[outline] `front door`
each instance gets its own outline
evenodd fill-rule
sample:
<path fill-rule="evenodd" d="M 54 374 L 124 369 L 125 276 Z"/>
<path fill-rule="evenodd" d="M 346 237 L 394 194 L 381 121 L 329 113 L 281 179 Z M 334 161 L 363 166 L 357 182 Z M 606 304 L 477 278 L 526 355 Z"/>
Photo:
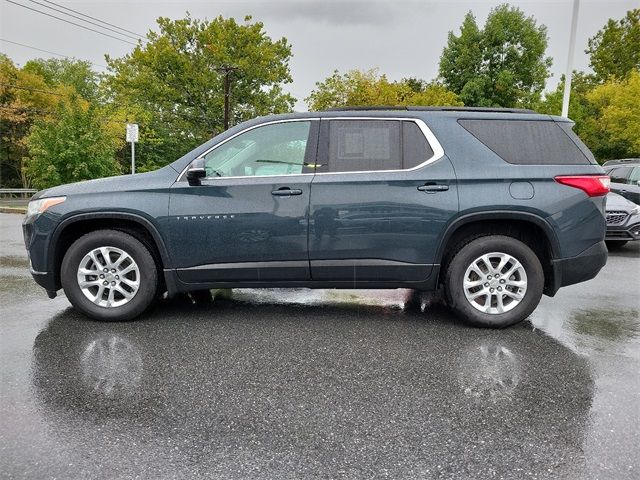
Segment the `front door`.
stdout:
<path fill-rule="evenodd" d="M 292 280 L 306 280 L 310 278 L 307 243 L 309 214 L 310 186 L 317 142 L 318 121 L 285 121 L 251 128 L 218 145 L 204 155 L 207 173 L 200 186 L 191 186 L 184 180 L 176 182 L 172 188 L 169 211 L 171 254 L 181 280 L 188 283 L 238 281 L 257 282 L 283 279 Z"/>
<path fill-rule="evenodd" d="M 430 276 L 435 259 L 437 242 L 447 222 L 459 209 L 454 168 L 423 122 L 419 120 L 341 119 L 322 120 L 318 159 L 319 167 L 312 183 L 309 249 L 312 279 L 353 282 L 422 282 Z M 427 140 L 426 135 L 431 135 L 434 146 Z"/>

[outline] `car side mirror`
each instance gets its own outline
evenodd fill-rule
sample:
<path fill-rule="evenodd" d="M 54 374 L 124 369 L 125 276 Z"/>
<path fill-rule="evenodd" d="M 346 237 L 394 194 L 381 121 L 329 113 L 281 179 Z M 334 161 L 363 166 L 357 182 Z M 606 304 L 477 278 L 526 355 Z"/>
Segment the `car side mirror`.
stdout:
<path fill-rule="evenodd" d="M 193 186 L 197 186 L 201 185 L 201 179 L 206 177 L 205 159 L 199 158 L 192 161 L 186 173 L 186 175 L 189 185 Z"/>

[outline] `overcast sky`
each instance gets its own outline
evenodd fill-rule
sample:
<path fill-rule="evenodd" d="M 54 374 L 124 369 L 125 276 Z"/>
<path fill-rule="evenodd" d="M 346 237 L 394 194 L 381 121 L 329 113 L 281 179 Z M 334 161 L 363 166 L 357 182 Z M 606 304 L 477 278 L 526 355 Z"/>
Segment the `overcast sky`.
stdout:
<path fill-rule="evenodd" d="M 324 79 L 334 70 L 365 69 L 376 67 L 391 79 L 413 76 L 430 80 L 437 76 L 438 61 L 450 30 L 458 31 L 465 13 L 471 9 L 481 26 L 491 8 L 503 2 L 486 0 L 467 1 L 397 0 L 248 0 L 226 1 L 161 1 L 53 0 L 59 4 L 133 31 L 143 33 L 155 28 L 155 19 L 160 16 L 182 18 L 187 10 L 196 18 L 212 18 L 218 15 L 233 16 L 240 20 L 248 14 L 264 23 L 267 33 L 275 39 L 285 36 L 292 45 L 293 57 L 290 65 L 294 82 L 286 87 L 298 100 L 295 110 L 306 110 L 304 99 L 313 88 L 316 81 Z M 119 57 L 131 50 L 131 45 L 94 33 L 0 0 L 0 38 L 102 64 L 105 53 Z M 509 1 L 548 27 L 549 43 L 547 54 L 553 58 L 552 74 L 548 88 L 553 88 L 566 67 L 571 13 L 573 0 L 554 0 L 522 1 Z M 639 0 L 581 0 L 574 68 L 582 70 L 588 69 L 588 57 L 584 53 L 588 38 L 595 34 L 609 18 L 621 19 L 627 10 L 639 7 Z M 47 54 L 0 41 L 0 49 L 20 65 L 33 57 L 52 57 Z M 11 0 L 58 16 L 63 16 L 29 0 Z"/>

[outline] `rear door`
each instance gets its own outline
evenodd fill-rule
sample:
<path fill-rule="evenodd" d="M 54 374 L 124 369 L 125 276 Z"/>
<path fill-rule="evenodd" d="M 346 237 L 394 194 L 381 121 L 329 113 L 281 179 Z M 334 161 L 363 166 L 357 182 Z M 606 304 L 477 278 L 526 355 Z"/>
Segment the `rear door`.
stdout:
<path fill-rule="evenodd" d="M 432 272 L 438 239 L 448 219 L 457 213 L 458 203 L 454 171 L 450 162 L 444 155 L 440 145 L 422 121 L 413 119 L 355 118 L 322 119 L 316 172 L 312 185 L 310 216 L 309 249 L 312 280 L 356 282 L 418 282 L 426 280 Z"/>

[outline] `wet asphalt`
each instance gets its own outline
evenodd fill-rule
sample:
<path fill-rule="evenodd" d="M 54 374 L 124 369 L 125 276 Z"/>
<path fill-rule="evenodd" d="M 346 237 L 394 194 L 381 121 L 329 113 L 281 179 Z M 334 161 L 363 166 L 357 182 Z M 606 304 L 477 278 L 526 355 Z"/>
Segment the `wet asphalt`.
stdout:
<path fill-rule="evenodd" d="M 0 214 L 0 477 L 65 479 L 160 478 L 280 479 L 323 478 L 440 478 L 463 479 L 506 478 L 629 479 L 640 478 L 640 245 L 629 245 L 611 254 L 606 268 L 593 281 L 562 289 L 554 299 L 545 297 L 528 322 L 500 331 L 470 328 L 457 321 L 434 297 L 401 290 L 375 291 L 299 290 L 239 290 L 215 292 L 214 301 L 195 304 L 184 298 L 162 302 L 137 322 L 107 324 L 90 321 L 72 309 L 63 294 L 51 301 L 30 277 L 20 231 L 21 215 Z"/>

